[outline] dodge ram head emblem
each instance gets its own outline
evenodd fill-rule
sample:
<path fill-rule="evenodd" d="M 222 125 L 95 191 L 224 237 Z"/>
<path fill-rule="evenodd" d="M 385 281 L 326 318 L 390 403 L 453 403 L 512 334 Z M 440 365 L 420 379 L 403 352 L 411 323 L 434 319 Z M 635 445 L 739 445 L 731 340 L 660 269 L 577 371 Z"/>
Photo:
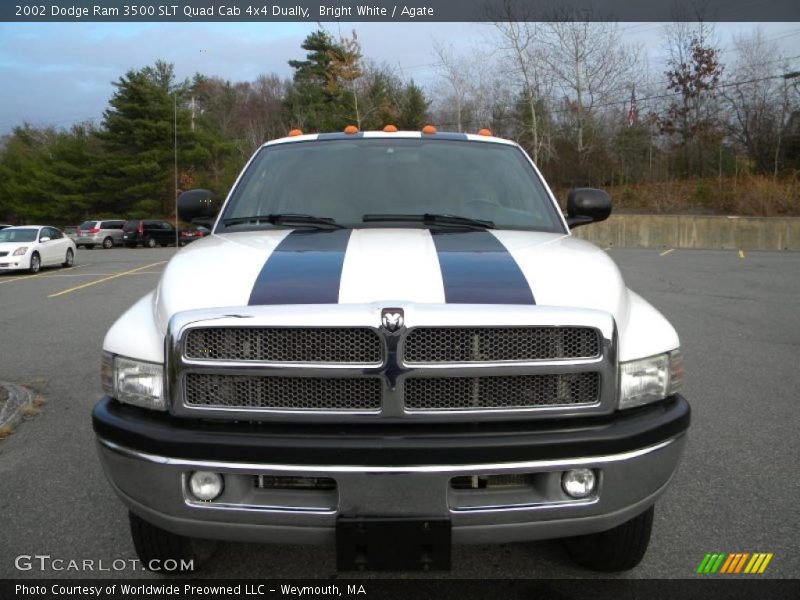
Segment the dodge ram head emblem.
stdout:
<path fill-rule="evenodd" d="M 381 323 L 383 328 L 392 333 L 397 331 L 404 325 L 404 314 L 402 309 L 396 308 L 387 308 L 382 310 L 381 317 Z"/>

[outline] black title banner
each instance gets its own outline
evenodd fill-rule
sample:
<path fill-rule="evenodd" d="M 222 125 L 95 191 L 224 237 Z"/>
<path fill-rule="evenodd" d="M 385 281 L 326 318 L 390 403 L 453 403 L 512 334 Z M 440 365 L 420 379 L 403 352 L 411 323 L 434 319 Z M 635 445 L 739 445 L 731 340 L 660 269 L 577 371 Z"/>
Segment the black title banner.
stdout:
<path fill-rule="evenodd" d="M 282 1 L 248 0 L 4 0 L 0 5 L 0 21 L 11 22 L 261 22 L 297 21 L 318 22 L 476 22 L 576 20 L 581 21 L 639 21 L 656 22 L 690 20 L 702 20 L 712 22 L 800 22 L 800 0 L 680 0 L 668 2 L 625 0 L 368 0 L 361 1 L 289 0 Z"/>
<path fill-rule="evenodd" d="M 646 598 L 650 600 L 709 600 L 719 598 L 730 600 L 768 599 L 773 600 L 797 600 L 798 580 L 759 580 L 748 578 L 708 579 L 696 578 L 690 579 L 655 580 L 629 579 L 520 580 L 506 579 L 376 579 L 270 580 L 174 579 L 170 578 L 127 580 L 103 579 L 76 579 L 0 580 L 0 597 L 4 600 L 36 599 L 41 600 L 88 598 L 100 600 L 278 600 L 293 599 L 314 600 L 335 598 L 339 600 L 484 600 L 488 598 L 508 600 L 541 600 L 554 598 L 562 600 L 625 600 L 629 598 Z"/>

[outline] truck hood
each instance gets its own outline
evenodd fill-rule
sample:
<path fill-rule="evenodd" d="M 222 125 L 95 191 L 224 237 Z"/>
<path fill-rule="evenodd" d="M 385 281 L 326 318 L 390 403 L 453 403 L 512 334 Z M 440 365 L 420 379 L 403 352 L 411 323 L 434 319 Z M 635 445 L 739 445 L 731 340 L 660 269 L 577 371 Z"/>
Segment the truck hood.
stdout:
<path fill-rule="evenodd" d="M 618 269 L 606 253 L 591 244 L 568 235 L 537 232 L 501 230 L 479 231 L 444 230 L 435 234 L 426 229 L 373 228 L 349 230 L 268 230 L 210 235 L 182 249 L 167 265 L 154 297 L 157 322 L 163 332 L 170 315 L 184 310 L 264 304 L 384 303 L 388 306 L 403 303 L 527 304 L 598 309 L 612 314 L 618 322 L 625 320 L 629 295 Z"/>

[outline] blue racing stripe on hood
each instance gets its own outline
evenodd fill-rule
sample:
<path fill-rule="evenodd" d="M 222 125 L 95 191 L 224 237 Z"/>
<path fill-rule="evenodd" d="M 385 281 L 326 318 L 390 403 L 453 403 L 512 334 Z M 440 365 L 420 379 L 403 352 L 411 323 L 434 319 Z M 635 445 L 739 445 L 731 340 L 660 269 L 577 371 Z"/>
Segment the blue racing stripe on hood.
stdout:
<path fill-rule="evenodd" d="M 437 251 L 444 284 L 445 299 L 446 303 L 491 304 L 536 304 L 529 284 L 515 260 L 502 243 L 488 231 L 439 231 L 431 230 L 431 234 Z"/>
<path fill-rule="evenodd" d="M 346 250 L 352 229 L 336 229 L 334 230 L 294 230 L 281 241 L 266 261 L 253 286 L 248 305 L 295 304 L 326 304 L 338 302 L 341 275 Z"/>

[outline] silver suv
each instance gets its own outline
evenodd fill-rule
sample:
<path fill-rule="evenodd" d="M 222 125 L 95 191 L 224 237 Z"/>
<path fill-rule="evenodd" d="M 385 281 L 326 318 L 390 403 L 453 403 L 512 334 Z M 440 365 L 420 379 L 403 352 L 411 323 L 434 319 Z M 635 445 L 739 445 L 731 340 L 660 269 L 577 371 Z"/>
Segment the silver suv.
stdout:
<path fill-rule="evenodd" d="M 102 245 L 103 248 L 109 249 L 116 245 L 122 245 L 123 241 L 123 230 L 124 220 L 84 221 L 79 227 L 75 242 L 78 247 L 83 246 L 88 249 L 92 249 L 97 245 Z"/>

